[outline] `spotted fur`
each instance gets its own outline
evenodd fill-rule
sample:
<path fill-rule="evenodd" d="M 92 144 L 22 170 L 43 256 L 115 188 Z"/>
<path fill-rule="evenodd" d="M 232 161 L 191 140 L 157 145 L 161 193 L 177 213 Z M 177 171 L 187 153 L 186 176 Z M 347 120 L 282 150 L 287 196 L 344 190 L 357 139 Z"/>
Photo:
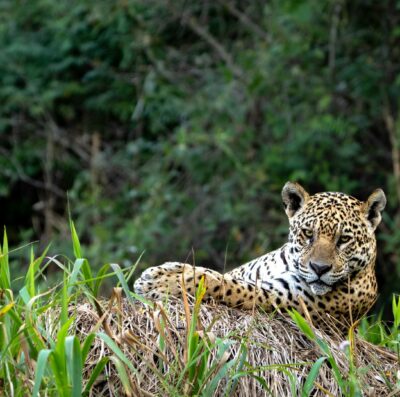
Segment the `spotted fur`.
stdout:
<path fill-rule="evenodd" d="M 329 192 L 320 193 L 310 196 L 299 184 L 288 182 L 282 190 L 282 198 L 289 221 L 289 241 L 280 248 L 224 274 L 209 269 L 176 262 L 169 262 L 157 267 L 148 268 L 135 283 L 135 290 L 138 294 L 154 299 L 159 299 L 169 294 L 179 296 L 183 284 L 189 293 L 193 294 L 201 277 L 205 278 L 207 291 L 205 296 L 233 307 L 248 309 L 259 306 L 266 310 L 295 308 L 301 312 L 309 315 L 315 324 L 324 327 L 328 318 L 336 319 L 336 325 L 341 329 L 345 328 L 365 313 L 375 301 L 377 293 L 377 285 L 375 273 L 376 248 L 375 231 L 381 219 L 381 213 L 387 201 L 382 190 L 378 189 L 373 192 L 365 203 L 343 193 Z"/>

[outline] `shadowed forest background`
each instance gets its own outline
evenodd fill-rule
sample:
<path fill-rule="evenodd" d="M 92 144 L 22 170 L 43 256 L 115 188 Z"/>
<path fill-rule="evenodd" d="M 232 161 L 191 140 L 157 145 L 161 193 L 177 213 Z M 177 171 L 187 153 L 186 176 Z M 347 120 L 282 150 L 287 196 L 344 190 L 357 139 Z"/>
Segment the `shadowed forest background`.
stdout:
<path fill-rule="evenodd" d="M 399 292 L 400 278 L 400 145 L 399 97 L 400 93 L 400 1 L 331 1 L 147 0 L 95 1 L 38 0 L 34 2 L 9 0 L 0 3 L 0 225 L 6 226 L 12 248 L 37 240 L 36 251 L 52 242 L 50 253 L 71 252 L 66 194 L 87 257 L 99 266 L 109 261 L 130 267 L 141 255 L 140 268 L 170 260 L 184 260 L 221 269 L 235 266 L 280 246 L 287 237 L 287 221 L 281 203 L 280 191 L 286 180 L 299 181 L 309 192 L 342 191 L 364 200 L 376 187 L 383 187 L 389 200 L 378 234 L 379 256 L 377 264 L 382 303 L 391 300 L 391 292 Z M 13 264 L 22 271 L 29 247 L 15 252 Z"/>

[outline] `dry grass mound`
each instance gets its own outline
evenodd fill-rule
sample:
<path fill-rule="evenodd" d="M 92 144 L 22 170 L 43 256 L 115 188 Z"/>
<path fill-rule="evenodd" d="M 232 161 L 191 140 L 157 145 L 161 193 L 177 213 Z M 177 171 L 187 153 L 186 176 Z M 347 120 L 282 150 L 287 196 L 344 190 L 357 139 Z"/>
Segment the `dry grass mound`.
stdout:
<path fill-rule="evenodd" d="M 102 303 L 102 310 L 94 310 L 90 303 L 82 303 L 76 307 L 76 329 L 83 337 L 92 332 L 102 332 L 116 343 L 112 346 L 100 337 L 96 337 L 84 369 L 84 378 L 89 378 L 96 363 L 105 356 L 116 355 L 119 359 L 109 361 L 104 370 L 104 375 L 98 380 L 94 389 L 97 396 L 122 395 L 155 396 L 189 395 L 220 396 L 289 396 L 294 395 L 331 396 L 349 395 L 351 388 L 359 387 L 364 395 L 373 396 L 397 395 L 394 389 L 398 368 L 397 356 L 388 350 L 370 344 L 355 336 L 350 345 L 339 335 L 325 335 L 314 329 L 314 341 L 305 336 L 288 316 L 243 311 L 219 305 L 189 302 L 185 304 L 176 299 L 149 305 L 137 301 L 133 302 L 118 297 L 110 303 Z M 131 365 L 125 364 L 124 357 L 128 359 Z"/>

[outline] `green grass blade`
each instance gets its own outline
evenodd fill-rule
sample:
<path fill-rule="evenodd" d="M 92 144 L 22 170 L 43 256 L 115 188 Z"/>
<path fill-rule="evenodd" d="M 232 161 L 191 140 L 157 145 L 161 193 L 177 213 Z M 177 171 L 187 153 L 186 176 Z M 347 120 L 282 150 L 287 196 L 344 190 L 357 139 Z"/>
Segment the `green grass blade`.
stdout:
<path fill-rule="evenodd" d="M 59 330 L 57 334 L 57 341 L 56 346 L 55 353 L 61 355 L 59 356 L 64 357 L 65 347 L 65 339 L 67 338 L 67 334 L 70 326 L 74 318 L 70 318 Z"/>
<path fill-rule="evenodd" d="M 82 258 L 78 258 L 80 259 L 76 259 L 73 265 L 73 269 L 68 281 L 67 293 L 69 297 L 70 296 L 72 291 L 73 286 L 76 284 L 79 273 L 80 274 L 82 266 L 86 260 Z"/>
<path fill-rule="evenodd" d="M 217 388 L 219 383 L 223 378 L 228 377 L 228 374 L 231 368 L 236 364 L 235 360 L 230 360 L 232 361 L 227 361 L 218 371 L 212 378 L 208 385 L 207 386 L 204 390 L 202 394 L 203 397 L 213 396 Z"/>
<path fill-rule="evenodd" d="M 400 324 L 400 295 L 397 300 L 395 294 L 393 294 L 392 303 L 392 309 L 394 320 L 394 328 L 397 329 L 399 328 Z"/>
<path fill-rule="evenodd" d="M 119 265 L 115 263 L 111 263 L 110 265 L 111 267 L 114 271 L 117 276 L 118 280 L 122 287 L 127 298 L 132 302 L 133 302 L 133 298 L 132 297 L 131 292 L 125 278 L 121 269 Z"/>
<path fill-rule="evenodd" d="M 292 319 L 300 329 L 310 340 L 315 341 L 316 337 L 310 326 L 304 318 L 305 317 L 302 317 L 300 313 L 294 309 L 293 310 L 289 310 L 288 312 Z"/>
<path fill-rule="evenodd" d="M 127 397 L 133 396 L 133 393 L 130 382 L 129 377 L 123 364 L 122 361 L 115 356 L 111 356 L 110 359 L 113 363 L 114 364 L 116 369 L 119 376 L 119 380 L 121 381 L 125 394 Z"/>
<path fill-rule="evenodd" d="M 303 397 L 308 397 L 310 394 L 313 388 L 315 379 L 318 375 L 321 366 L 327 358 L 325 357 L 320 357 L 313 365 L 308 375 L 303 387 L 301 395 Z"/>
<path fill-rule="evenodd" d="M 36 368 L 35 378 L 34 385 L 32 393 L 32 397 L 35 397 L 39 395 L 39 392 L 43 376 L 47 367 L 47 363 L 50 355 L 52 351 L 48 349 L 45 349 L 40 351 L 38 356 Z"/>
<path fill-rule="evenodd" d="M 6 230 L 4 227 L 3 245 L 2 247 L 0 243 L 0 288 L 4 290 L 12 289 L 11 288 L 11 283 L 9 266 L 8 253 L 8 242 Z"/>
<path fill-rule="evenodd" d="M 37 273 L 38 275 L 38 270 L 46 255 L 50 247 L 50 245 L 48 245 L 43 252 L 41 256 L 36 259 L 34 259 L 33 247 L 31 250 L 31 258 L 30 263 L 27 274 L 26 275 L 25 282 L 25 286 L 30 296 L 30 297 L 34 297 L 36 294 L 35 281 Z"/>
<path fill-rule="evenodd" d="M 107 274 L 107 272 L 110 266 L 109 264 L 104 264 L 97 273 L 96 278 L 96 279 L 93 283 L 93 294 L 96 299 L 98 296 L 99 290 L 104 279 L 108 277 Z"/>
<path fill-rule="evenodd" d="M 81 355 L 82 357 L 82 362 L 85 362 L 88 354 L 95 338 L 95 334 L 93 333 L 89 334 L 89 336 L 88 334 L 83 343 Z"/>
<path fill-rule="evenodd" d="M 237 368 L 235 369 L 235 373 L 240 372 L 242 372 L 243 367 L 247 358 L 248 350 L 245 344 L 243 342 L 241 346 L 241 351 L 240 355 L 237 360 L 238 364 Z M 236 389 L 239 379 L 239 377 L 229 382 L 228 381 L 224 392 L 224 396 L 233 395 L 235 389 Z"/>
<path fill-rule="evenodd" d="M 7 266 L 9 265 L 8 260 L 8 255 L 9 251 L 8 246 L 8 239 L 5 227 L 4 229 L 3 240 L 3 249 L 4 259 L 6 262 Z"/>
<path fill-rule="evenodd" d="M 122 287 L 127 298 L 133 303 L 134 299 L 138 300 L 144 304 L 148 305 L 152 305 L 152 302 L 136 294 L 131 291 L 130 290 L 125 277 L 120 266 L 119 265 L 115 263 L 111 263 L 110 265 L 118 279 Z"/>
<path fill-rule="evenodd" d="M 68 336 L 65 340 L 65 348 L 69 377 L 72 383 L 72 397 L 81 397 L 82 391 L 82 373 L 83 367 L 82 360 L 82 356 L 80 344 L 78 338 L 75 336 Z"/>
<path fill-rule="evenodd" d="M 73 246 L 73 251 L 76 259 L 82 258 L 82 254 L 81 247 L 79 239 L 74 223 L 70 217 L 70 227 L 71 235 Z"/>
<path fill-rule="evenodd" d="M 88 396 L 93 385 L 96 380 L 101 373 L 103 372 L 104 368 L 109 361 L 111 359 L 108 357 L 103 357 L 103 358 L 99 360 L 91 372 L 91 374 L 83 392 L 82 396 Z"/>
<path fill-rule="evenodd" d="M 144 250 L 139 256 L 135 263 L 131 266 L 131 268 L 128 274 L 125 279 L 128 283 L 130 279 L 133 275 L 144 253 Z"/>
<path fill-rule="evenodd" d="M 124 354 L 114 341 L 106 334 L 102 332 L 98 332 L 96 336 L 103 340 L 114 354 L 134 373 L 136 373 L 136 371 L 132 363 Z"/>
<path fill-rule="evenodd" d="M 73 320 L 73 317 L 64 324 L 62 326 L 57 334 L 56 344 L 49 362 L 53 373 L 55 383 L 56 383 L 58 395 L 63 396 L 69 394 L 69 381 L 67 365 L 65 345 L 65 341 L 67 337 L 67 334 Z"/>
<path fill-rule="evenodd" d="M 88 261 L 85 259 L 82 265 L 81 272 L 83 276 L 84 281 L 85 281 L 88 288 L 93 292 L 94 285 L 93 280 L 92 282 L 93 277 L 92 273 L 91 268 Z"/>
<path fill-rule="evenodd" d="M 23 302 L 26 305 L 28 305 L 31 301 L 33 298 L 28 291 L 27 287 L 25 285 L 19 292 L 19 297 Z"/>
<path fill-rule="evenodd" d="M 63 284 L 61 292 L 61 303 L 60 301 L 61 308 L 60 321 L 61 325 L 63 325 L 67 323 L 68 319 L 68 311 L 69 299 L 70 297 L 68 293 L 68 283 L 69 285 L 68 279 L 67 272 L 63 273 Z"/>
<path fill-rule="evenodd" d="M 256 375 L 249 371 L 242 371 L 240 372 L 236 372 L 236 373 L 232 375 L 231 380 L 234 381 L 242 377 L 251 377 L 257 381 L 268 394 L 272 397 L 276 396 L 275 395 L 272 391 L 263 377 Z M 225 396 L 229 396 L 232 394 L 225 394 Z M 254 367 L 253 370 L 257 370 Z"/>

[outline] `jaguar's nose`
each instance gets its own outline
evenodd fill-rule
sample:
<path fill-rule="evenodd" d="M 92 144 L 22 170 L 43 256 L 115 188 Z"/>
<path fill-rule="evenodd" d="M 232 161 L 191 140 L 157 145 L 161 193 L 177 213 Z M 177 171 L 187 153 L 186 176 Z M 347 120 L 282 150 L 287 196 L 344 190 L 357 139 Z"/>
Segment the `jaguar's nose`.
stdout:
<path fill-rule="evenodd" d="M 316 275 L 320 277 L 321 276 L 327 272 L 332 268 L 332 265 L 320 264 L 310 262 L 310 266 L 313 271 L 314 271 Z"/>

